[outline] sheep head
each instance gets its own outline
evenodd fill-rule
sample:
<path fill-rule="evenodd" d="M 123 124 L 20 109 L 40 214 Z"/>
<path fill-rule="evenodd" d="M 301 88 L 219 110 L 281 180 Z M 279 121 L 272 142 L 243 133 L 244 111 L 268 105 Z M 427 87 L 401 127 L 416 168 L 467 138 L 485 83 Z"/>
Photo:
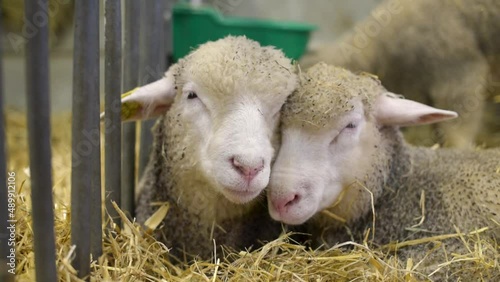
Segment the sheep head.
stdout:
<path fill-rule="evenodd" d="M 122 99 L 122 107 L 129 110 L 124 118 L 129 120 L 155 117 L 166 114 L 169 124 L 166 130 L 181 126 L 182 130 L 176 133 L 185 137 L 176 141 L 193 152 L 190 157 L 197 169 L 217 191 L 234 203 L 245 203 L 255 198 L 268 185 L 270 174 L 270 166 L 274 151 L 271 141 L 279 123 L 280 110 L 286 99 L 296 87 L 296 75 L 291 61 L 284 56 L 282 52 L 271 47 L 261 47 L 258 43 L 242 37 L 227 37 L 218 41 L 205 43 L 170 68 L 162 79 L 137 89 Z"/>
<path fill-rule="evenodd" d="M 380 159 L 382 138 L 380 128 L 387 126 L 403 126 L 437 122 L 456 117 L 456 113 L 437 109 L 409 100 L 402 99 L 388 92 L 375 77 L 367 74 L 356 75 L 346 70 L 320 63 L 301 76 L 301 85 L 290 97 L 283 108 L 282 117 L 282 144 L 273 168 L 268 193 L 269 208 L 272 218 L 288 224 L 301 224 L 323 209 L 336 205 L 340 201 L 350 201 L 349 209 L 359 212 L 366 203 L 361 199 L 362 187 L 356 187 L 348 193 L 344 193 L 353 185 L 367 179 Z M 344 219 L 350 220 L 357 215 L 343 214 Z"/>

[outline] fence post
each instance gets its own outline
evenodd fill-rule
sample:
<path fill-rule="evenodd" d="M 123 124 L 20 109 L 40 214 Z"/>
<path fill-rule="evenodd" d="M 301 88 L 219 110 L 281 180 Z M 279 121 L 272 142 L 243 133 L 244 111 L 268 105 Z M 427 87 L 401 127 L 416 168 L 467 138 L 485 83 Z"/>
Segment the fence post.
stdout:
<path fill-rule="evenodd" d="M 141 9 L 141 35 L 144 35 L 141 39 L 142 46 L 141 47 L 141 63 L 140 84 L 146 84 L 155 81 L 162 77 L 165 70 L 165 56 L 163 20 L 163 15 L 165 11 L 165 0 L 143 1 L 144 9 Z M 155 120 L 143 121 L 141 125 L 140 142 L 139 172 L 141 176 L 148 162 L 152 143 L 152 137 L 151 128 Z"/>
<path fill-rule="evenodd" d="M 8 245 L 10 232 L 7 228 L 8 226 L 9 215 L 8 208 L 8 195 L 7 174 L 6 161 L 7 157 L 6 152 L 5 127 L 4 113 L 3 64 L 3 58 L 1 38 L 3 38 L 1 10 L 2 4 L 0 0 L 0 208 L 0 275 L 0 281 L 14 281 L 14 275 L 8 272 L 8 268 L 7 263 L 9 262 L 8 258 L 10 251 L 10 246 Z"/>
<path fill-rule="evenodd" d="M 78 272 L 78 277 L 86 277 L 90 271 L 90 253 L 95 260 L 102 252 L 102 218 L 100 160 L 99 83 L 99 0 L 75 0 L 75 25 L 73 79 L 72 160 L 71 199 L 71 243 L 76 246 L 73 265 Z"/>
<path fill-rule="evenodd" d="M 138 86 L 139 70 L 139 29 L 140 5 L 139 1 L 133 0 L 125 0 L 124 42 L 123 67 L 124 73 L 123 86 L 123 90 L 128 91 Z M 132 219 L 134 217 L 135 203 L 135 179 L 136 167 L 135 163 L 136 127 L 136 122 L 123 123 L 123 129 L 122 168 L 122 209 L 128 213 Z"/>
<path fill-rule="evenodd" d="M 113 200 L 121 209 L 121 102 L 122 68 L 121 11 L 121 0 L 106 0 L 105 3 L 105 114 L 105 165 L 106 209 L 113 221 L 108 227 L 112 227 L 113 222 L 121 227 L 121 221 L 118 213 L 112 205 Z"/>
<path fill-rule="evenodd" d="M 28 129 L 31 183 L 32 212 L 34 239 L 34 246 L 36 273 L 36 281 L 57 281 L 55 257 L 54 212 L 53 210 L 51 164 L 50 125 L 49 90 L 49 76 L 48 27 L 49 17 L 47 12 L 48 0 L 25 1 L 25 19 L 34 23 L 37 27 L 37 31 L 32 38 L 27 41 L 26 48 L 27 107 L 28 115 Z"/>

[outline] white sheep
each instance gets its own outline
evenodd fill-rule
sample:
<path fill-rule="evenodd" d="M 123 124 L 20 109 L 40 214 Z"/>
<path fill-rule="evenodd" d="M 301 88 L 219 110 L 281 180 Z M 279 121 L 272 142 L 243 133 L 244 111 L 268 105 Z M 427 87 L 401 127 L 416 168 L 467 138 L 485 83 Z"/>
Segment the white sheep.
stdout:
<path fill-rule="evenodd" d="M 243 37 L 230 37 L 203 44 L 169 69 L 164 78 L 133 91 L 121 101 L 129 120 L 161 116 L 153 129 L 154 143 L 149 163 L 139 184 L 140 194 L 138 199 L 137 220 L 143 224 L 158 208 L 158 202 L 169 202 L 170 207 L 162 225 L 155 232 L 156 237 L 172 249 L 171 253 L 182 258 L 181 254 L 198 255 L 206 259 L 213 254 L 214 244 L 238 248 L 248 247 L 260 240 L 269 240 L 280 234 L 281 226 L 269 218 L 265 197 L 258 197 L 268 184 L 270 173 L 270 166 L 274 153 L 273 143 L 279 121 L 280 109 L 297 84 L 294 67 L 281 51 L 270 47 L 262 47 L 256 42 Z"/>
<path fill-rule="evenodd" d="M 365 229 L 375 227 L 375 243 L 380 244 L 441 234 L 456 233 L 455 225 L 463 233 L 487 226 L 492 228 L 492 236 L 500 239 L 500 149 L 479 150 L 439 149 L 412 146 L 405 143 L 399 130 L 400 126 L 425 124 L 455 118 L 457 113 L 430 107 L 389 93 L 374 76 L 366 74 L 356 75 L 344 69 L 319 63 L 300 76 L 301 85 L 289 98 L 282 111 L 282 144 L 272 170 L 268 196 L 270 215 L 276 220 L 295 225 L 308 221 L 310 231 L 317 240 L 323 232 L 327 243 L 334 244 L 352 239 L 363 242 Z M 427 250 L 420 245 L 402 257 L 422 258 Z M 463 243 L 457 240 L 449 243 L 453 252 L 463 250 Z M 376 221 L 373 223 L 372 202 L 375 206 Z M 425 201 L 424 218 L 421 200 L 423 193 Z M 444 262 L 444 258 L 437 255 L 433 261 Z M 419 227 L 412 230 L 405 229 L 415 225 Z M 500 271 L 497 266 L 495 275 L 500 275 Z M 435 265 L 429 264 L 429 269 L 435 269 Z M 350 235 L 344 227 L 352 230 Z"/>
<path fill-rule="evenodd" d="M 360 23 L 351 31 L 332 44 L 323 45 L 303 58 L 301 64 L 306 67 L 321 61 L 355 71 L 366 71 L 377 75 L 388 90 L 404 94 L 408 98 L 440 108 L 447 108 L 457 112 L 461 116 L 453 121 L 436 125 L 438 130 L 431 134 L 423 133 L 414 142 L 418 144 L 432 145 L 438 141 L 453 147 L 467 147 L 473 144 L 478 133 L 485 124 L 493 128 L 484 131 L 500 130 L 499 116 L 500 104 L 493 105 L 493 97 L 500 92 L 500 1 L 492 0 L 386 0 L 373 11 L 368 18 Z M 500 143 L 494 138 L 483 138 L 487 145 L 492 146 Z M 485 108 L 485 98 L 489 101 Z M 427 131 L 427 127 L 418 127 Z"/>

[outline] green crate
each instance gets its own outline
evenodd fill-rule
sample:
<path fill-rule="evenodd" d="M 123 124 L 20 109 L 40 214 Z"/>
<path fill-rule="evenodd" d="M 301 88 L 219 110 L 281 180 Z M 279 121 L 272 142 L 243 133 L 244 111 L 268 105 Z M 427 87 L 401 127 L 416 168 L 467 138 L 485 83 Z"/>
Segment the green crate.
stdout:
<path fill-rule="evenodd" d="M 225 17 L 212 8 L 206 6 L 194 7 L 185 3 L 179 3 L 173 7 L 173 54 L 175 61 L 183 57 L 200 44 L 222 38 L 228 35 L 243 35 L 258 42 L 263 46 L 272 45 L 284 51 L 287 57 L 298 60 L 304 53 L 311 33 L 317 27 L 306 23 L 260 20 L 247 18 L 229 17 Z"/>

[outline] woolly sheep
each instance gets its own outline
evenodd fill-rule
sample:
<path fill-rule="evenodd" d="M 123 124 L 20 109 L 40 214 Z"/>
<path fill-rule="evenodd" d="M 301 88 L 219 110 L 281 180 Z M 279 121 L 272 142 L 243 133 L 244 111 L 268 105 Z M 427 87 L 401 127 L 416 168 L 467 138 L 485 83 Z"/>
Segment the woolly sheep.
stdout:
<path fill-rule="evenodd" d="M 499 118 L 500 104 L 493 105 L 494 94 L 500 93 L 500 1 L 492 0 L 423 0 L 419 1 L 403 0 L 386 0 L 374 10 L 369 17 L 356 26 L 353 30 L 332 44 L 323 45 L 303 58 L 301 65 L 308 66 L 321 61 L 355 71 L 364 71 L 376 74 L 389 90 L 399 93 L 405 93 L 405 97 L 441 108 L 448 108 L 457 112 L 460 116 L 457 120 L 437 125 L 437 129 L 431 134 L 421 134 L 416 143 L 430 145 L 438 141 L 453 147 L 467 147 L 472 145 L 484 122 L 493 128 L 484 130 L 500 130 Z M 480 140 L 490 146 L 497 144 L 496 139 Z M 490 101 L 485 108 L 485 99 Z"/>
<path fill-rule="evenodd" d="M 256 42 L 243 37 L 228 37 L 217 41 L 205 43 L 170 68 L 162 79 L 135 90 L 121 101 L 129 120 L 161 116 L 153 129 L 154 142 L 150 160 L 139 185 L 140 192 L 136 212 L 137 220 L 143 224 L 158 208 L 158 202 L 167 202 L 171 205 L 161 227 L 155 230 L 155 236 L 168 247 L 172 247 L 171 253 L 180 258 L 185 254 L 209 258 L 213 253 L 215 244 L 238 248 L 249 247 L 258 240 L 269 240 L 280 234 L 281 226 L 269 218 L 265 197 L 258 197 L 268 184 L 271 160 L 274 154 L 273 146 L 280 110 L 287 97 L 296 88 L 297 78 L 292 63 L 282 52 L 271 47 L 262 47 Z"/>
<path fill-rule="evenodd" d="M 463 233 L 487 226 L 492 227 L 494 238 L 500 237 L 500 149 L 479 150 L 433 149 L 408 145 L 402 137 L 398 126 L 425 124 L 455 118 L 456 113 L 430 107 L 389 93 L 374 76 L 366 74 L 356 75 L 347 70 L 319 63 L 300 76 L 301 86 L 291 95 L 283 108 L 282 117 L 282 143 L 273 167 L 268 194 L 270 216 L 274 219 L 292 225 L 301 224 L 307 221 L 313 237 L 319 240 L 323 233 L 326 243 L 333 244 L 352 239 L 363 241 L 365 229 L 375 226 L 375 244 L 381 244 L 439 234 L 455 232 L 454 225 Z M 419 223 L 422 218 L 422 209 L 420 201 L 423 192 L 425 196 L 425 218 L 416 232 L 405 229 Z M 408 253 L 408 257 L 422 258 L 427 249 L 420 245 Z M 458 239 L 449 246 L 453 252 L 463 249 L 463 245 Z M 372 203 L 375 207 L 376 222 L 373 224 Z M 443 262 L 443 258 L 437 255 L 434 261 Z M 345 232 L 344 227 L 350 228 L 351 234 Z M 500 271 L 497 267 L 495 275 L 500 276 Z M 429 272 L 436 268 L 429 264 Z M 331 219 L 334 214 L 339 220 Z"/>

